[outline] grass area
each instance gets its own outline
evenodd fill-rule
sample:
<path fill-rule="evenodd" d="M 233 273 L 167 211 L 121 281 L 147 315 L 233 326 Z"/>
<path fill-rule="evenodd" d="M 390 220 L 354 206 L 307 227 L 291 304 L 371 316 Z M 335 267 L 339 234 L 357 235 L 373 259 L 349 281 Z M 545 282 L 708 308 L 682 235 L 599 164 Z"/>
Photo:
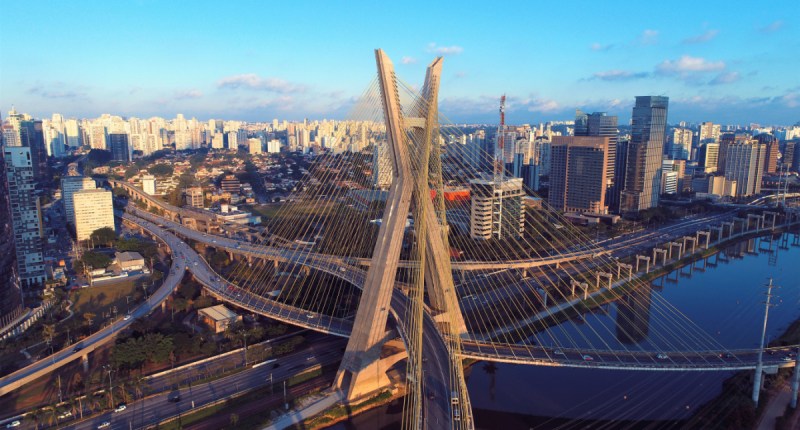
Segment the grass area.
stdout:
<path fill-rule="evenodd" d="M 279 213 L 283 216 L 308 215 L 319 215 L 325 213 L 333 213 L 335 208 L 341 205 L 335 202 L 289 202 L 287 203 L 272 203 L 261 205 L 252 205 L 251 210 L 256 213 L 267 219 L 274 219 Z"/>
<path fill-rule="evenodd" d="M 287 385 L 291 387 L 297 385 L 301 383 L 322 375 L 322 366 L 317 366 L 319 367 L 313 368 L 298 374 L 291 377 L 287 380 Z"/>
<path fill-rule="evenodd" d="M 70 295 L 70 299 L 73 303 L 73 309 L 76 314 L 76 317 L 81 318 L 83 313 L 90 312 L 99 315 L 105 312 L 109 312 L 116 306 L 119 314 L 124 314 L 127 308 L 126 301 L 126 296 L 131 296 L 131 307 L 133 307 L 135 301 L 139 299 L 142 294 L 141 290 L 136 291 L 136 281 L 132 280 L 125 280 L 116 283 L 79 289 Z"/>
<path fill-rule="evenodd" d="M 300 430 L 320 428 L 334 423 L 346 417 L 354 415 L 359 411 L 371 407 L 378 406 L 391 400 L 394 397 L 390 391 L 384 391 L 379 394 L 358 404 L 352 405 L 338 405 L 316 416 L 312 417 L 290 427 L 291 430 Z"/>

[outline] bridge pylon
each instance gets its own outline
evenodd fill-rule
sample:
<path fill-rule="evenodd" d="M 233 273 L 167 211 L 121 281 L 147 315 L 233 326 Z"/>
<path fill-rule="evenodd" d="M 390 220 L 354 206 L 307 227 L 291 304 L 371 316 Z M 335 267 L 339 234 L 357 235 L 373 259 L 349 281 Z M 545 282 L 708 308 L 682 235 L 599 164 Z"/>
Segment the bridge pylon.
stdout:
<path fill-rule="evenodd" d="M 405 116 L 401 108 L 396 78 L 392 62 L 382 50 L 376 50 L 375 54 L 392 169 L 392 181 L 389 189 L 383 216 L 355 319 L 354 325 L 334 386 L 343 391 L 348 400 L 354 400 L 387 387 L 389 383 L 386 373 L 388 363 L 380 358 L 384 343 L 391 338 L 386 326 L 402 245 L 407 216 L 412 209 L 415 216 L 415 230 L 420 243 L 420 273 L 424 273 L 425 287 L 437 322 L 448 326 L 449 332 L 465 333 L 465 326 L 455 292 L 443 210 L 436 211 L 429 190 L 429 178 L 437 175 L 436 166 L 430 165 L 431 151 L 438 151 L 435 140 L 438 130 L 438 91 L 443 58 L 435 59 L 428 68 L 421 94 L 421 102 Z"/>

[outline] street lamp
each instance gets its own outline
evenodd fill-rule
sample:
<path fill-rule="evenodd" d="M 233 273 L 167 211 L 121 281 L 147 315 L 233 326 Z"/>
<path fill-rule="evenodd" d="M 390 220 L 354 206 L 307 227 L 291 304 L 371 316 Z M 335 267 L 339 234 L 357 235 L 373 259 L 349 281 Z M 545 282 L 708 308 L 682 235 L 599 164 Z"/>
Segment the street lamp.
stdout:
<path fill-rule="evenodd" d="M 113 409 L 114 405 L 113 390 L 111 372 L 112 374 L 113 369 L 112 367 L 108 365 L 104 365 L 103 368 L 108 374 L 109 382 L 109 394 L 111 402 L 111 406 Z"/>

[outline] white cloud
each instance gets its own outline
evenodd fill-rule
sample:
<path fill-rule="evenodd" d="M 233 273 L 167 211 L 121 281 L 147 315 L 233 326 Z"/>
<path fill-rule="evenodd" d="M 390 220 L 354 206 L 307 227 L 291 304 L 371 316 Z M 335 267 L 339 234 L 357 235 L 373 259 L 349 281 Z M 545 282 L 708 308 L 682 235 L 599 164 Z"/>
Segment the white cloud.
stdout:
<path fill-rule="evenodd" d="M 695 44 L 704 43 L 709 41 L 713 39 L 718 35 L 719 31 L 715 29 L 710 29 L 703 33 L 702 34 L 687 38 L 682 41 L 682 43 L 687 44 Z"/>
<path fill-rule="evenodd" d="M 779 30 L 783 27 L 785 21 L 781 20 L 777 20 L 773 22 L 758 29 L 761 33 L 773 33 Z"/>
<path fill-rule="evenodd" d="M 405 57 L 402 57 L 401 62 L 403 64 L 413 64 L 417 63 L 417 59 L 412 57 L 407 56 L 403 56 Z"/>
<path fill-rule="evenodd" d="M 594 73 L 590 79 L 594 79 L 608 81 L 624 81 L 644 78 L 648 76 L 648 73 L 644 72 L 634 72 L 623 70 L 613 69 L 615 70 L 603 71 Z"/>
<path fill-rule="evenodd" d="M 723 72 L 718 75 L 713 79 L 709 83 L 709 85 L 716 85 L 733 83 L 741 79 L 740 72 Z"/>
<path fill-rule="evenodd" d="M 217 88 L 238 89 L 243 88 L 248 89 L 269 91 L 279 93 L 301 93 L 306 91 L 306 87 L 302 85 L 294 84 L 282 79 L 271 77 L 261 77 L 252 73 L 229 76 L 221 79 L 217 82 Z"/>
<path fill-rule="evenodd" d="M 694 57 L 685 55 L 676 60 L 666 60 L 656 66 L 657 73 L 671 75 L 679 74 L 678 75 L 690 73 L 700 73 L 718 71 L 725 69 L 725 63 L 722 61 L 710 61 L 700 57 Z"/>
<path fill-rule="evenodd" d="M 195 89 L 186 90 L 176 91 L 174 95 L 174 99 L 191 99 L 203 97 L 203 93 L 199 90 Z"/>
<path fill-rule="evenodd" d="M 638 38 L 639 43 L 643 45 L 652 45 L 658 43 L 659 30 L 647 29 L 646 28 Z"/>
<path fill-rule="evenodd" d="M 614 44 L 605 44 L 605 45 L 595 42 L 590 45 L 590 49 L 593 51 L 606 51 L 612 48 Z"/>
<path fill-rule="evenodd" d="M 443 56 L 453 55 L 457 55 L 463 53 L 463 48 L 459 46 L 455 45 L 449 46 L 439 46 L 434 42 L 428 44 L 427 50 L 428 52 Z"/>

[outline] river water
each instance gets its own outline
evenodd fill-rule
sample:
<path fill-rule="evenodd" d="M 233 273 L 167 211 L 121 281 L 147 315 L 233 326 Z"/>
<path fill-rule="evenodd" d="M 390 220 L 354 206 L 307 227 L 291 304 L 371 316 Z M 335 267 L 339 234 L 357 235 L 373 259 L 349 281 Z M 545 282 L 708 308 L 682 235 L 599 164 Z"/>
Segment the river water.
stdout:
<path fill-rule="evenodd" d="M 537 336 L 536 342 L 579 346 L 583 348 L 619 348 L 661 351 L 670 354 L 689 348 L 716 349 L 754 348 L 758 346 L 764 314 L 765 286 L 770 277 L 779 288 L 774 290 L 767 331 L 768 340 L 782 334 L 790 323 L 800 317 L 800 246 L 793 246 L 793 235 L 785 234 L 771 238 L 764 237 L 738 243 L 713 256 L 653 281 L 649 290 L 635 292 L 594 312 L 556 326 Z M 642 421 L 687 419 L 700 406 L 720 393 L 723 382 L 732 372 L 651 372 L 543 367 L 505 364 L 477 363 L 467 371 L 468 385 L 477 426 L 481 428 L 553 428 L 567 420 L 623 420 Z M 333 427 L 339 429 L 398 428 L 400 405 L 395 404 L 360 415 L 350 422 Z"/>

